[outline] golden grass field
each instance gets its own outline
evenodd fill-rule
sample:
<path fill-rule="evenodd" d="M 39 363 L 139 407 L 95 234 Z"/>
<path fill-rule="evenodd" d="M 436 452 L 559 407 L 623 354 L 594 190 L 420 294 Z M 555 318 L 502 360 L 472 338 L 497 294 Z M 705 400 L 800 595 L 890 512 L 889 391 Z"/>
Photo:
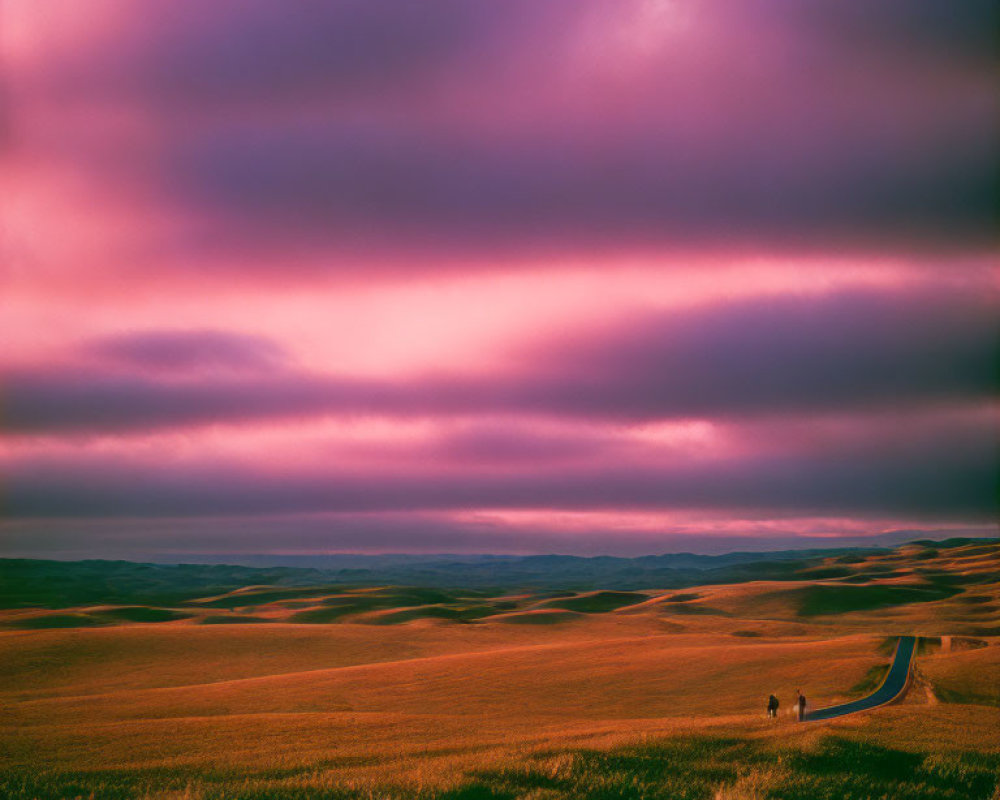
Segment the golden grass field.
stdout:
<path fill-rule="evenodd" d="M 304 611 L 323 612 L 351 594 L 254 601 L 255 589 L 242 592 L 246 605 L 185 607 L 186 616 L 165 622 L 39 629 L 23 623 L 54 611 L 0 611 L 0 706 L 3 716 L 0 793 L 19 798 L 92 797 L 203 798 L 387 798 L 836 797 L 995 798 L 1000 738 L 1000 545 L 977 545 L 927 555 L 918 546 L 850 564 L 851 574 L 874 577 L 845 584 L 841 578 L 718 585 L 666 592 L 580 594 L 562 598 L 507 594 L 494 612 L 463 621 L 438 611 L 448 603 L 362 609 L 327 622 L 302 622 Z M 906 699 L 882 709 L 826 722 L 796 724 L 789 712 L 799 686 L 816 708 L 866 694 L 891 657 L 892 636 L 905 633 L 924 636 Z M 849 610 L 874 595 L 837 589 L 920 588 L 927 582 L 920 571 L 933 559 L 937 584 L 955 587 L 944 597 L 916 602 L 894 590 L 885 595 L 894 605 Z M 265 618 L 257 624 L 201 624 L 208 615 Z M 764 702 L 772 691 L 783 701 L 778 721 L 765 719 Z M 849 606 L 839 613 L 821 613 L 827 599 Z M 57 611 L 61 614 L 101 614 L 92 607 Z"/>

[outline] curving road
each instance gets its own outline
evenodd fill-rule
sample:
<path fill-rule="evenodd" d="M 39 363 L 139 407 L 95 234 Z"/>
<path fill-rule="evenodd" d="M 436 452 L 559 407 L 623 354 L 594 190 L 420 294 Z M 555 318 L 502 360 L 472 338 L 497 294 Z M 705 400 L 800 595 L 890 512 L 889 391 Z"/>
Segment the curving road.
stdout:
<path fill-rule="evenodd" d="M 815 721 L 828 719 L 875 708 L 895 700 L 903 691 L 907 682 L 917 639 L 912 636 L 904 636 L 899 639 L 894 659 L 882 685 L 872 694 L 864 698 L 847 703 L 807 712 L 804 721 Z"/>

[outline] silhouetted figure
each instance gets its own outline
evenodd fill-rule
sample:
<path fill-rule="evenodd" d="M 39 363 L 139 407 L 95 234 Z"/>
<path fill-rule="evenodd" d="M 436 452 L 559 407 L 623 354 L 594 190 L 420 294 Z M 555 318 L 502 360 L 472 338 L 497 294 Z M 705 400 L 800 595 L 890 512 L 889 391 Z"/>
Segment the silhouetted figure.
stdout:
<path fill-rule="evenodd" d="M 779 702 L 777 698 L 773 693 L 769 697 L 767 707 L 767 716 L 770 718 L 776 718 L 778 714 Z"/>
<path fill-rule="evenodd" d="M 800 690 L 797 690 L 797 698 L 796 702 L 797 710 L 797 717 L 799 722 L 804 721 L 806 709 L 806 698 L 804 694 L 802 694 Z"/>

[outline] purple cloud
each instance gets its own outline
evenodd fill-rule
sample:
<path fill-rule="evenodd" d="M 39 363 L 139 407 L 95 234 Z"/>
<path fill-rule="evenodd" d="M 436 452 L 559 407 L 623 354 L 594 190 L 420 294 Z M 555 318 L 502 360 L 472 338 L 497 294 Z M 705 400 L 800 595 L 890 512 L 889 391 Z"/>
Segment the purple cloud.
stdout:
<path fill-rule="evenodd" d="M 396 99 L 478 56 L 493 42 L 519 35 L 518 20 L 532 10 L 530 0 L 471 4 L 458 0 L 427 0 L 419 5 L 401 0 L 339 0 L 335 3 L 297 0 L 277 6 L 264 0 L 219 0 L 208 7 L 194 1 L 154 2 L 140 10 L 123 3 L 118 24 L 128 30 L 130 38 L 87 46 L 77 59 L 66 55 L 66 63 L 82 67 L 75 75 L 60 76 L 78 91 L 123 96 L 141 95 L 181 113 L 195 109 L 218 111 L 220 107 L 265 103 L 285 104 L 303 97 L 342 101 L 389 92 Z M 540 21 L 544 15 L 532 12 L 530 22 Z"/>
<path fill-rule="evenodd" d="M 497 508 L 601 510 L 644 510 L 707 509 L 803 516 L 829 514 L 878 515 L 989 520 L 996 516 L 998 467 L 994 450 L 995 423 L 976 419 L 923 419 L 902 429 L 868 426 L 821 444 L 807 443 L 699 459 L 683 458 L 660 460 L 640 455 L 590 463 L 566 464 L 541 460 L 513 471 L 496 471 L 491 464 L 471 465 L 430 461 L 419 472 L 391 462 L 368 468 L 330 465 L 276 469 L 205 460 L 177 465 L 82 456 L 73 462 L 26 459 L 16 463 L 6 486 L 9 517 L 140 517 L 248 514 L 449 511 Z"/>
<path fill-rule="evenodd" d="M 78 166 L 90 163 L 104 179 L 157 188 L 159 202 L 193 219 L 187 246 L 194 251 L 237 256 L 241 271 L 265 268 L 275 255 L 313 251 L 352 256 L 324 260 L 331 270 L 370 270 L 376 262 L 401 270 L 468 266 L 468 257 L 583 251 L 688 247 L 858 247 L 983 249 L 995 240 L 997 104 L 993 90 L 992 3 L 872 2 L 861 12 L 837 1 L 676 4 L 647 20 L 649 5 L 636 2 L 435 2 L 213 3 L 211 8 L 188 0 L 123 11 L 125 32 L 50 64 L 47 81 L 66 97 L 97 101 L 147 120 L 160 132 L 155 140 L 98 138 L 99 146 L 76 146 Z M 642 61 L 631 75 L 629 58 Z"/>
<path fill-rule="evenodd" d="M 170 330 L 164 331 L 136 331 L 103 338 L 90 344 L 87 350 L 100 359 L 117 365 L 140 370 L 178 372 L 201 371 L 273 371 L 283 366 L 288 359 L 288 354 L 274 342 L 259 336 L 233 333 L 215 330 Z"/>
<path fill-rule="evenodd" d="M 996 396 L 998 351 L 995 301 L 984 294 L 938 287 L 906 292 L 846 292 L 815 297 L 775 296 L 648 316 L 602 330 L 577 333 L 524 352 L 519 370 L 490 377 L 439 376 L 401 381 L 357 380 L 285 369 L 243 373 L 223 370 L 173 376 L 148 375 L 148 369 L 102 370 L 53 367 L 8 372 L 5 379 L 3 427 L 12 434 L 134 431 L 222 423 L 346 414 L 386 416 L 527 413 L 549 416 L 627 421 L 685 417 L 719 418 L 978 403 Z M 270 346 L 251 340 L 150 333 L 117 344 L 132 354 L 153 352 L 168 360 L 227 357 L 271 364 L 276 356 Z"/>
<path fill-rule="evenodd" d="M 845 292 L 812 297 L 774 296 L 674 313 L 652 315 L 556 344 L 544 343 L 538 348 L 536 381 L 526 381 L 520 403 L 528 407 L 559 409 L 566 413 L 643 418 L 662 416 L 731 416 L 914 406 L 989 398 L 999 389 L 995 365 L 1000 359 L 996 300 L 985 295 L 941 287 L 933 290 L 882 292 Z"/>

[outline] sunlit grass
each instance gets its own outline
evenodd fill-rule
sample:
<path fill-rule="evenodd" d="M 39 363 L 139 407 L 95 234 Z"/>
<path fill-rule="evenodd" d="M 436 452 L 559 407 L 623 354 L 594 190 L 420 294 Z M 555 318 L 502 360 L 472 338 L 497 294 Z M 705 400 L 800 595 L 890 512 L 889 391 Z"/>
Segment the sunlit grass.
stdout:
<path fill-rule="evenodd" d="M 482 798 L 513 800 L 627 800 L 745 800 L 771 798 L 775 800 L 868 800 L 885 797 L 894 800 L 989 800 L 996 788 L 1000 754 L 954 753 L 925 755 L 835 736 L 824 736 L 816 746 L 780 749 L 759 740 L 726 736 L 684 736 L 642 745 L 606 750 L 575 749 L 511 758 L 488 769 L 471 770 L 440 785 L 423 785 L 419 771 L 405 782 L 338 780 L 336 762 L 320 762 L 309 767 L 246 770 L 118 769 L 57 773 L 9 772 L 0 776 L 0 795 L 11 800 L 61 800 L 72 797 L 127 798 L 189 798 L 193 800 L 335 800 L 383 798 L 387 800 L 467 800 Z"/>

